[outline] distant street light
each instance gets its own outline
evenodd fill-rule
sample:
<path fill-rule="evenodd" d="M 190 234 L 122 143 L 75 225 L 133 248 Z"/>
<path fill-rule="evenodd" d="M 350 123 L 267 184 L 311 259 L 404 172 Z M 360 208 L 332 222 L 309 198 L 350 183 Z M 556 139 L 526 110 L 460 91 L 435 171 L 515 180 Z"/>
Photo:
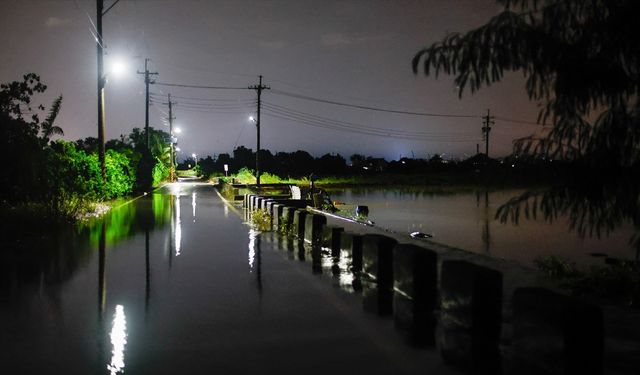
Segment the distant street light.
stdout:
<path fill-rule="evenodd" d="M 195 163 L 194 168 L 197 167 L 197 155 L 194 153 L 192 153 L 192 157 L 194 158 Z"/>
<path fill-rule="evenodd" d="M 173 130 L 176 134 L 180 134 L 182 132 L 181 128 L 176 127 L 176 128 L 173 129 Z"/>

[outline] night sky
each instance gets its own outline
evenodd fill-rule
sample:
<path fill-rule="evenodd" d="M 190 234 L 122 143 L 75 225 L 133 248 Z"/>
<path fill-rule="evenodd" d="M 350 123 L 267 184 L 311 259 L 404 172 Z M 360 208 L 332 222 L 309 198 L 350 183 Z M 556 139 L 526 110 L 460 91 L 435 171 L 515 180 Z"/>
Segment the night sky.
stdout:
<path fill-rule="evenodd" d="M 110 78 L 106 91 L 107 139 L 114 138 L 144 124 L 144 82 L 135 70 L 143 70 L 145 57 L 151 58 L 150 71 L 159 72 L 158 82 L 195 85 L 245 87 L 256 84 L 260 73 L 272 90 L 263 92 L 262 147 L 273 152 L 303 149 L 316 156 L 337 152 L 346 158 L 355 153 L 395 159 L 401 156 L 426 157 L 435 153 L 445 153 L 445 158 L 473 155 L 479 142 L 482 150 L 481 119 L 489 107 L 498 118 L 491 134 L 490 156 L 504 156 L 510 152 L 512 139 L 533 133 L 538 126 L 501 120 L 508 119 L 536 122 L 537 106 L 527 100 L 521 73 L 508 74 L 502 83 L 472 95 L 467 92 L 460 100 L 451 78 L 413 75 L 410 62 L 417 51 L 454 31 L 464 31 L 482 25 L 501 10 L 492 0 L 357 1 L 302 0 L 254 1 L 121 0 L 104 18 L 105 64 L 117 56 L 129 60 L 128 75 Z M 24 73 L 36 72 L 50 89 L 36 100 L 48 106 L 57 94 L 65 95 L 58 124 L 65 132 L 65 140 L 96 136 L 96 51 L 90 18 L 95 22 L 95 0 L 18 0 L 0 0 L 0 82 L 19 80 Z M 183 130 L 178 139 L 183 154 L 213 155 L 231 151 L 240 144 L 255 150 L 255 126 L 247 119 L 256 112 L 256 92 L 251 90 L 208 90 L 151 85 L 154 103 L 150 109 L 151 126 L 167 130 L 165 98 L 170 92 L 178 104 L 174 108 L 175 123 Z M 471 118 L 403 115 L 346 107 L 295 98 L 291 94 L 369 107 L 427 113 L 478 116 Z"/>

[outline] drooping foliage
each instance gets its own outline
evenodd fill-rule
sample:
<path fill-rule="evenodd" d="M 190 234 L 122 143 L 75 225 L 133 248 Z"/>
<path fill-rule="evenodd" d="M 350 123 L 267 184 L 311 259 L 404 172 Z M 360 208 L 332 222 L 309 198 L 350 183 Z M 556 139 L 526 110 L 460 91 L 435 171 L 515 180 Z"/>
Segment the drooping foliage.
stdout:
<path fill-rule="evenodd" d="M 640 164 L 639 90 L 640 86 L 640 46 L 635 37 L 640 34 L 640 23 L 636 20 L 640 10 L 640 2 L 633 0 L 496 0 L 506 8 L 483 26 L 465 33 L 454 33 L 418 52 L 412 62 L 414 72 L 423 71 L 426 75 L 453 74 L 461 96 L 465 90 L 474 92 L 501 80 L 507 71 L 522 71 L 526 78 L 525 89 L 530 99 L 542 104 L 538 121 L 554 125 L 546 132 L 519 140 L 515 145 L 515 152 L 586 161 L 591 164 L 627 167 Z"/>

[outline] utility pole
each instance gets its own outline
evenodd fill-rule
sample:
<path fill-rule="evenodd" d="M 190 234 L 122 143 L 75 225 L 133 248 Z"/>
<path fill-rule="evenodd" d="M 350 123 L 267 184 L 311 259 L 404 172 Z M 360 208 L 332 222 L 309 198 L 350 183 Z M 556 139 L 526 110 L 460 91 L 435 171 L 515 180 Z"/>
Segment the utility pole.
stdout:
<path fill-rule="evenodd" d="M 149 58 L 145 58 L 145 68 L 144 72 L 137 71 L 138 74 L 144 74 L 144 78 L 146 90 L 145 103 L 145 125 L 146 141 L 146 145 L 148 152 L 150 149 L 150 141 L 149 120 L 149 86 L 151 83 L 155 83 L 155 81 L 151 81 L 150 76 L 153 75 L 157 75 L 160 73 L 154 72 L 149 72 L 148 67 Z"/>
<path fill-rule="evenodd" d="M 259 187 L 260 183 L 260 172 L 259 163 L 260 141 L 260 124 L 261 114 L 260 116 L 261 110 L 261 94 L 262 90 L 271 88 L 262 84 L 262 74 L 259 77 L 259 84 L 251 86 L 249 88 L 257 91 L 257 117 L 256 121 L 257 139 L 256 162 L 256 182 Z"/>
<path fill-rule="evenodd" d="M 104 43 L 102 27 L 102 17 L 117 4 L 121 0 L 116 0 L 105 10 L 103 0 L 96 0 L 96 24 L 97 62 L 97 70 L 98 80 L 97 85 L 98 117 L 97 125 L 98 129 L 98 152 L 102 178 L 103 182 L 106 182 L 105 146 L 105 125 L 106 119 L 105 112 L 104 89 L 106 82 L 106 77 L 104 73 L 104 64 L 103 60 L 104 56 Z"/>
<path fill-rule="evenodd" d="M 488 108 L 487 113 L 487 114 L 484 118 L 484 120 L 482 130 L 484 136 L 485 144 L 485 154 L 488 159 L 489 155 L 489 135 L 491 130 L 491 126 L 495 123 L 493 119 L 494 117 L 490 115 L 490 111 Z"/>
<path fill-rule="evenodd" d="M 168 111 L 169 116 L 168 118 L 169 122 L 170 144 L 170 180 L 173 182 L 175 178 L 174 176 L 175 172 L 174 161 L 174 139 L 172 126 L 172 122 L 174 118 L 172 114 L 172 106 L 171 95 L 169 92 L 168 97 L 168 107 L 169 113 Z"/>
<path fill-rule="evenodd" d="M 97 74 L 98 83 L 97 87 L 98 111 L 98 120 L 97 124 L 98 130 L 98 152 L 102 178 L 103 182 L 106 182 L 105 146 L 105 123 L 104 92 L 105 82 L 103 56 L 102 18 L 104 13 L 104 7 L 103 0 L 97 0 L 96 10 L 97 8 L 96 29 L 97 33 L 96 37 L 97 47 Z"/>

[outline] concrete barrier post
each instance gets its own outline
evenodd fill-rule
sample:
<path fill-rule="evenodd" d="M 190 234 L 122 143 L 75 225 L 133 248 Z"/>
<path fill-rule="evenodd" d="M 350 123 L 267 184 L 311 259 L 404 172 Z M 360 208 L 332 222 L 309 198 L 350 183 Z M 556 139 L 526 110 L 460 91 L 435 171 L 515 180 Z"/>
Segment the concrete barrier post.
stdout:
<path fill-rule="evenodd" d="M 502 274 L 498 271 L 460 260 L 452 260 L 442 262 L 441 273 L 441 318 L 442 336 L 440 340 L 441 353 L 445 362 L 454 366 L 477 373 L 502 373 L 499 347 L 502 319 Z"/>
<path fill-rule="evenodd" d="M 520 288 L 515 291 L 513 298 L 513 323 L 512 356 L 506 360 L 509 373 L 532 374 L 536 373 L 553 374 L 603 374 L 604 335 L 603 316 L 601 308 L 568 296 L 561 295 L 543 288 Z"/>
<path fill-rule="evenodd" d="M 272 210 L 272 230 L 277 231 L 279 227 L 279 223 L 280 223 L 284 205 L 277 203 L 273 205 Z"/>
<path fill-rule="evenodd" d="M 283 207 L 282 215 L 279 220 L 279 225 L 278 230 L 288 232 L 284 234 L 291 234 L 293 227 L 294 214 L 297 209 L 289 206 Z"/>
<path fill-rule="evenodd" d="M 297 209 L 294 213 L 293 222 L 293 226 L 294 234 L 298 239 L 303 240 L 304 238 L 305 225 L 306 217 L 308 213 L 305 209 Z"/>
<path fill-rule="evenodd" d="M 394 239 L 386 236 L 374 234 L 367 234 L 363 236 L 362 244 L 363 264 L 363 272 L 373 278 L 374 282 L 369 284 L 363 291 L 363 306 L 366 311 L 372 312 L 382 315 L 391 315 L 393 311 L 393 249 L 398 242 Z"/>
<path fill-rule="evenodd" d="M 326 224 L 327 221 L 325 216 L 320 214 L 314 214 L 308 213 L 305 219 L 304 241 L 314 246 L 320 247 L 321 243 L 323 228 Z"/>
<path fill-rule="evenodd" d="M 269 228 L 273 228 L 273 206 L 275 203 L 276 202 L 272 199 L 270 199 L 266 201 L 265 208 L 269 216 L 270 220 L 269 224 Z"/>
<path fill-rule="evenodd" d="M 322 246 L 330 249 L 333 257 L 337 257 L 340 255 L 341 243 L 341 236 L 344 231 L 344 228 L 330 225 L 326 225 L 323 227 L 322 240 Z"/>
<path fill-rule="evenodd" d="M 267 209 L 267 204 L 270 199 L 266 197 L 263 197 L 260 203 L 260 209 L 265 210 Z"/>
<path fill-rule="evenodd" d="M 397 244 L 393 250 L 393 262 L 394 294 L 393 309 L 395 326 L 403 335 L 411 345 L 422 347 L 435 345 L 435 331 L 437 322 L 434 313 L 437 307 L 437 256 L 435 252 L 419 246 L 408 244 Z"/>
<path fill-rule="evenodd" d="M 345 251 L 351 259 L 351 270 L 354 272 L 361 272 L 362 270 L 363 259 L 362 250 L 363 249 L 362 244 L 363 235 L 348 232 L 344 232 L 341 236 L 341 250 Z"/>

